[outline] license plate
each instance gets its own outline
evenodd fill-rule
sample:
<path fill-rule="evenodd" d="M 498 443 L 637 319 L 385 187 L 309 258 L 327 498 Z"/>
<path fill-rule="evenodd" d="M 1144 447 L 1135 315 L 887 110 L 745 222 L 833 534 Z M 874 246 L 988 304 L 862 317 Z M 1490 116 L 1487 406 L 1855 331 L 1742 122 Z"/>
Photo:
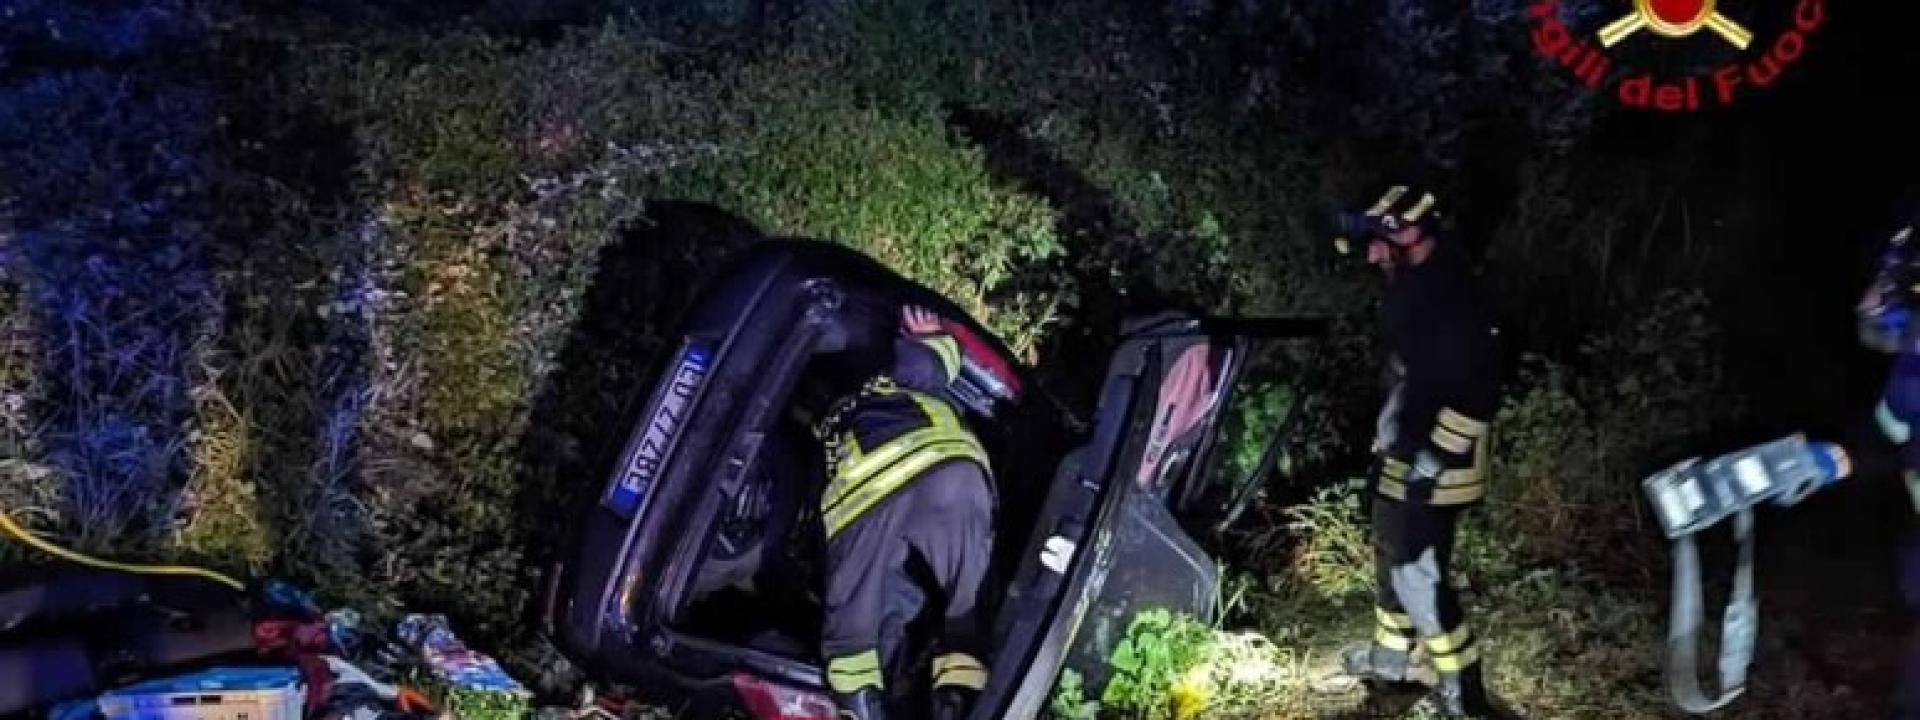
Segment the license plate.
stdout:
<path fill-rule="evenodd" d="M 648 493 L 665 457 L 686 421 L 692 400 L 710 369 L 711 355 L 707 349 L 690 345 L 681 354 L 663 386 L 649 404 L 645 424 L 638 438 L 624 454 L 619 478 L 610 488 L 603 505 L 626 518 L 632 517 Z"/>

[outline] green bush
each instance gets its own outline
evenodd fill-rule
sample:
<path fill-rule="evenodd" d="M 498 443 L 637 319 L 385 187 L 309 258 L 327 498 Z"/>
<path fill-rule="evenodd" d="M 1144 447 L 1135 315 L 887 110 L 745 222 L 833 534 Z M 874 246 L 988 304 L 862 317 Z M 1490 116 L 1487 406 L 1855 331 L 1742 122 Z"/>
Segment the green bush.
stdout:
<path fill-rule="evenodd" d="M 296 576 L 335 601 L 388 612 L 407 602 L 445 606 L 491 642 L 521 640 L 535 562 L 552 549 L 552 518 L 582 479 L 587 436 L 662 349 L 676 299 L 643 287 L 637 341 L 567 347 L 602 251 L 644 220 L 650 200 L 704 200 L 776 234 L 826 236 L 955 298 L 1029 359 L 1098 333 L 1144 287 L 1207 311 L 1368 317 L 1375 294 L 1359 270 L 1327 263 L 1321 216 L 1374 176 L 1369 154 L 1315 132 L 1316 94 L 1297 89 L 1346 79 L 1315 62 L 1310 40 L 1371 10 L 1299 5 L 1219 19 L 1228 31 L 1104 3 L 908 2 L 838 2 L 766 37 L 751 36 L 739 7 L 638 8 L 637 19 L 719 21 L 678 47 L 645 22 L 564 31 L 536 42 L 456 24 L 401 36 L 362 27 L 232 25 L 223 36 L 219 119 L 187 113 L 192 148 L 163 156 L 230 158 L 182 176 L 213 176 L 187 194 L 222 199 L 207 221 L 160 228 L 186 239 L 187 272 L 113 263 L 106 283 L 190 316 L 136 342 L 73 340 L 29 306 L 12 205 L 0 252 L 0 500 L 38 528 L 72 524 L 62 494 L 134 476 L 139 524 L 111 517 L 87 544 Z M 1656 296 L 1675 276 L 1713 260 L 1705 239 L 1653 259 L 1668 180 L 1674 159 L 1572 173 L 1554 156 L 1522 166 L 1510 216 L 1488 218 L 1492 286 L 1510 325 L 1539 341 L 1498 417 L 1492 501 L 1468 522 L 1460 556 L 1475 576 L 1476 617 L 1488 617 L 1498 684 L 1547 717 L 1625 716 L 1652 706 L 1629 658 L 1646 650 L 1651 608 L 1624 579 L 1655 550 L 1632 485 L 1738 407 L 1723 391 L 1708 308 L 1697 294 Z M 1288 670 L 1324 663 L 1330 646 L 1365 634 L 1371 561 L 1361 486 L 1348 482 L 1293 508 L 1260 507 L 1251 556 L 1270 559 L 1247 606 L 1281 648 L 1157 614 L 1140 623 L 1109 711 L 1176 713 L 1175 680 L 1206 687 L 1213 715 L 1304 707 L 1293 675 L 1244 682 L 1218 672 L 1240 657 Z M 1263 357 L 1227 428 L 1226 471 L 1244 477 L 1282 416 L 1298 405 L 1306 415 L 1287 444 L 1286 475 L 1334 475 L 1377 398 L 1365 334 L 1346 330 L 1328 353 Z M 1437 150 L 1458 146 L 1458 101 L 1426 103 L 1465 81 L 1479 94 L 1553 98 L 1398 58 L 1433 59 L 1425 13 L 1393 2 L 1388 53 L 1370 59 L 1414 76 L 1420 92 L 1369 99 L 1359 112 L 1369 134 L 1441 135 Z M 176 126 L 80 111 L 73 123 L 44 121 L 78 104 L 1 103 L 0 118 L 44 135 L 8 148 L 107 146 L 140 161 Z M 122 400 L 114 439 L 145 464 L 63 476 L 49 459 L 49 417 L 69 450 L 87 434 L 53 389 Z M 41 192 L 37 208 L 146 206 L 138 167 L 49 188 L 112 191 L 78 204 Z M 635 252 L 658 275 L 697 279 L 727 248 L 697 240 Z M 89 373 L 114 364 L 113 346 L 159 349 L 135 360 L 165 371 L 71 381 L 44 372 L 75 351 Z M 87 258 L 48 244 L 39 287 L 60 290 Z M 33 90 L 68 100 L 111 96 L 115 86 L 78 76 Z M 1470 35 L 1505 25 L 1516 3 L 1481 7 Z M 1593 337 L 1580 352 L 1552 352 L 1560 336 Z M 116 523 L 153 531 L 109 543 Z M 1259 377 L 1312 373 L 1301 388 Z M 1533 108 L 1535 126 L 1574 115 Z M 67 171 L 95 167 L 77 150 Z M 121 380 L 155 378 L 152 394 Z M 1091 710 L 1075 692 L 1063 712 Z M 148 262 L 145 250 L 102 255 Z M 563 349 L 588 359 L 563 368 Z M 560 402 L 585 398 L 600 414 Z"/>
<path fill-rule="evenodd" d="M 1372 535 L 1363 510 L 1368 486 L 1364 480 L 1355 480 L 1318 491 L 1311 501 L 1286 510 L 1291 520 L 1285 527 L 1298 544 L 1292 553 L 1292 571 L 1295 577 L 1327 598 L 1346 598 L 1369 591 L 1374 587 Z"/>
<path fill-rule="evenodd" d="M 1190 704 L 1205 699 L 1194 697 L 1196 690 L 1183 684 L 1184 675 L 1202 661 L 1213 636 L 1210 628 L 1189 618 L 1162 610 L 1147 610 L 1139 613 L 1132 619 L 1125 636 L 1113 652 L 1109 662 L 1113 672 L 1101 696 L 1102 706 L 1118 711 L 1142 714 L 1151 717 L 1192 717 L 1197 711 Z"/>
<path fill-rule="evenodd" d="M 1673 292 L 1660 296 L 1644 313 L 1585 344 L 1577 367 L 1533 356 L 1524 367 L 1518 386 L 1508 392 L 1495 426 L 1488 520 L 1496 533 L 1524 539 L 1524 555 L 1540 563 L 1567 557 L 1584 557 L 1606 566 L 1592 568 L 1637 574 L 1657 561 L 1657 532 L 1644 513 L 1638 480 L 1669 462 L 1706 451 L 1692 444 L 1737 416 L 1742 403 L 1726 384 L 1706 298 L 1698 292 Z"/>
<path fill-rule="evenodd" d="M 630 30 L 610 28 L 535 47 L 462 31 L 427 40 L 372 37 L 350 45 L 321 46 L 293 62 L 286 75 L 354 131 L 359 202 L 372 209 L 370 230 L 353 239 L 371 259 L 367 394 L 353 464 L 366 539 L 371 595 L 443 603 L 490 633 L 509 626 L 529 595 L 531 543 L 548 535 L 526 501 L 555 511 L 566 492 L 543 489 L 564 480 L 549 467 L 523 465 L 534 398 L 546 389 L 593 272 L 597 252 L 645 214 L 647 199 L 697 200 L 738 214 L 770 234 L 818 236 L 844 242 L 953 298 L 1028 357 L 1073 302 L 1072 281 L 1034 273 L 1064 255 L 1047 202 L 1007 187 L 987 171 L 981 151 L 956 143 L 936 114 L 865 102 L 842 87 L 845 57 L 803 45 L 756 54 L 718 51 L 705 62 L 671 61 Z M 690 264 L 671 271 L 695 275 L 703 268 Z M 341 315 L 326 323 L 361 322 Z"/>
<path fill-rule="evenodd" d="M 675 197 L 702 200 L 738 210 L 769 232 L 836 239 L 860 249 L 896 270 L 947 295 L 1003 337 L 1015 351 L 1028 357 L 1058 319 L 1071 285 L 1019 286 L 1024 268 L 1051 262 L 1065 251 L 1055 235 L 1053 210 L 1042 200 L 1000 188 L 986 170 L 979 150 L 954 145 L 939 117 L 901 114 L 862 105 L 833 87 L 792 88 L 791 65 L 809 60 L 803 56 L 786 56 L 743 70 L 744 93 L 760 108 L 751 127 L 727 128 L 740 134 L 721 142 L 739 151 L 663 179 L 659 192 Z"/>
<path fill-rule="evenodd" d="M 1069 667 L 1062 670 L 1049 702 L 1048 715 L 1055 720 L 1097 720 L 1102 705 L 1096 700 L 1087 700 L 1082 675 Z"/>

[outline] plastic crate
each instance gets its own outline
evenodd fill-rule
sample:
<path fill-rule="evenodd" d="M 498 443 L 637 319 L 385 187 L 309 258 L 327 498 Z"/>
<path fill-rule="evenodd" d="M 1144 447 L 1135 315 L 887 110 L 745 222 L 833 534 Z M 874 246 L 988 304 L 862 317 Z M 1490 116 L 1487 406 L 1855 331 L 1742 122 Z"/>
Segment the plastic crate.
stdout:
<path fill-rule="evenodd" d="M 110 691 L 99 698 L 101 713 L 110 720 L 300 720 L 303 700 L 297 669 L 289 667 L 223 667 L 190 674 L 148 681 Z"/>

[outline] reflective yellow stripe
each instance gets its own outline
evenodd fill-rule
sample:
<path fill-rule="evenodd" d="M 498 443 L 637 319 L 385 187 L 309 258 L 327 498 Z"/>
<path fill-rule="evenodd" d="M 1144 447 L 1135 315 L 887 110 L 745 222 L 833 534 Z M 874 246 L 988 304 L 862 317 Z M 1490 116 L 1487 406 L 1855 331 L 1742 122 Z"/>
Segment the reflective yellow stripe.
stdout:
<path fill-rule="evenodd" d="M 1413 647 L 1413 639 L 1396 633 L 1386 628 L 1377 628 L 1374 640 L 1376 644 L 1387 649 L 1402 652 L 1410 651 Z"/>
<path fill-rule="evenodd" d="M 1466 454 L 1472 449 L 1473 439 L 1458 433 L 1444 426 L 1436 425 L 1429 439 L 1437 446 L 1449 452 L 1457 454 Z"/>
<path fill-rule="evenodd" d="M 1457 652 L 1471 641 L 1473 637 L 1469 626 L 1463 624 L 1451 632 L 1441 635 L 1425 638 L 1424 643 L 1436 655 L 1452 654 Z"/>
<path fill-rule="evenodd" d="M 859 489 L 868 477 L 894 464 L 919 447 L 935 442 L 959 439 L 977 446 L 977 440 L 945 402 L 918 392 L 905 391 L 916 403 L 929 421 L 929 426 L 906 433 L 885 443 L 874 451 L 837 465 L 822 500 L 822 508 L 830 508 L 842 502 L 853 492 Z M 982 449 L 976 459 L 990 472 L 986 454 Z"/>
<path fill-rule="evenodd" d="M 1436 487 L 1429 499 L 1429 505 L 1454 505 L 1475 502 L 1484 498 L 1487 490 L 1482 482 L 1456 487 Z M 1401 501 L 1407 500 L 1407 486 L 1403 482 L 1386 479 L 1381 479 L 1377 491 L 1381 496 Z"/>
<path fill-rule="evenodd" d="M 828 520 L 828 528 L 835 532 L 846 522 L 832 522 L 837 518 L 848 520 L 867 511 L 887 496 L 911 482 L 925 470 L 955 457 L 971 457 L 970 447 L 956 444 L 931 444 L 924 447 L 894 467 L 852 487 L 843 497 L 822 511 Z"/>
<path fill-rule="evenodd" d="M 1435 667 L 1441 673 L 1458 673 L 1478 663 L 1480 659 L 1479 647 L 1475 646 L 1467 649 L 1463 652 L 1456 654 L 1444 656 L 1435 656 L 1433 659 Z"/>
<path fill-rule="evenodd" d="M 1402 213 L 1402 219 L 1408 223 L 1418 222 L 1423 216 L 1433 208 L 1437 201 L 1436 197 L 1431 192 L 1423 194 L 1419 201 L 1411 208 Z"/>
<path fill-rule="evenodd" d="M 838 468 L 852 465 L 861 461 L 864 455 L 857 438 L 851 433 L 845 433 L 831 451 L 836 453 L 829 471 L 830 475 L 838 475 Z"/>
<path fill-rule="evenodd" d="M 1379 484 L 1378 493 L 1391 499 L 1404 501 L 1406 498 L 1406 487 L 1403 482 L 1386 478 L 1382 478 Z"/>
<path fill-rule="evenodd" d="M 1394 186 L 1387 191 L 1365 214 L 1369 216 L 1376 216 L 1383 215 L 1409 191 L 1408 186 Z"/>
<path fill-rule="evenodd" d="M 1483 421 L 1474 419 L 1450 408 L 1443 408 L 1438 415 L 1437 420 L 1438 424 L 1458 434 L 1471 438 L 1478 438 L 1483 436 L 1488 428 L 1488 424 Z"/>
<path fill-rule="evenodd" d="M 1395 613 L 1376 606 L 1376 616 L 1379 623 L 1382 627 L 1400 630 L 1412 630 L 1415 626 L 1410 616 L 1402 613 Z"/>
<path fill-rule="evenodd" d="M 985 454 L 976 443 L 953 441 L 943 441 L 925 445 L 916 452 L 891 468 L 857 485 L 844 495 L 835 505 L 824 509 L 823 520 L 828 540 L 833 537 L 860 515 L 935 465 L 945 461 L 964 458 L 978 462 L 985 466 Z"/>
<path fill-rule="evenodd" d="M 959 432 L 966 432 L 964 427 L 948 403 L 919 392 L 909 392 L 909 396 L 913 399 L 922 411 L 930 420 L 932 427 L 946 429 Z"/>
<path fill-rule="evenodd" d="M 1896 444 L 1905 444 L 1912 436 L 1912 428 L 1909 424 L 1899 419 L 1884 399 L 1875 408 L 1875 419 L 1886 438 Z"/>
<path fill-rule="evenodd" d="M 851 694 L 865 687 L 884 689 L 884 677 L 881 671 L 877 650 L 868 650 L 857 653 L 829 659 L 827 670 L 828 684 L 836 693 Z"/>
<path fill-rule="evenodd" d="M 917 336 L 915 340 L 934 352 L 938 358 L 943 368 L 945 377 L 950 381 L 958 376 L 961 368 L 962 356 L 957 341 L 949 335 L 941 334 L 939 335 Z"/>
<path fill-rule="evenodd" d="M 1484 484 L 1477 484 L 1468 486 L 1455 488 L 1437 488 L 1428 502 L 1432 505 L 1442 506 L 1466 504 L 1479 501 L 1484 498 L 1486 491 Z"/>
<path fill-rule="evenodd" d="M 981 690 L 985 688 L 988 677 L 987 669 L 976 659 L 966 653 L 952 653 L 936 657 L 932 664 L 934 686 L 955 686 Z"/>
<path fill-rule="evenodd" d="M 1388 458 L 1383 461 L 1382 470 L 1383 477 L 1397 481 L 1404 479 L 1412 468 L 1407 462 L 1393 458 Z"/>
<path fill-rule="evenodd" d="M 1484 474 L 1479 467 L 1470 467 L 1444 471 L 1437 479 L 1437 487 L 1442 488 L 1464 488 L 1468 486 L 1483 484 Z"/>

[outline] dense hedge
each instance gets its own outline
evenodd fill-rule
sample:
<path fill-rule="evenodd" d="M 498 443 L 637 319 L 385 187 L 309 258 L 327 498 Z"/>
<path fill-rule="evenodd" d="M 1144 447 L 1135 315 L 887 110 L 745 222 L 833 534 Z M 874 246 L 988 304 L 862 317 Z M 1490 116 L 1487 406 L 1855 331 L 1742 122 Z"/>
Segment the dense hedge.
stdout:
<path fill-rule="evenodd" d="M 1285 486 L 1249 516 L 1258 532 L 1230 538 L 1256 597 L 1242 607 L 1305 665 L 1363 591 L 1366 550 L 1352 491 L 1314 491 L 1345 475 L 1375 398 L 1366 324 L 1374 295 L 1364 272 L 1328 257 L 1322 217 L 1397 164 L 1427 164 L 1513 191 L 1461 192 L 1510 336 L 1530 350 L 1503 409 L 1495 501 L 1467 555 L 1506 608 L 1511 662 L 1569 672 L 1525 690 L 1536 710 L 1581 713 L 1646 708 L 1644 679 L 1610 674 L 1607 702 L 1582 704 L 1580 666 L 1636 654 L 1649 607 L 1636 604 L 1589 636 L 1560 635 L 1549 605 L 1589 594 L 1627 604 L 1652 543 L 1621 484 L 1728 418 L 1708 305 L 1692 294 L 1665 295 L 1715 251 L 1656 258 L 1614 238 L 1644 230 L 1652 186 L 1678 159 L 1577 165 L 1595 108 L 1551 99 L 1555 76 L 1534 72 L 1519 34 L 1503 34 L 1521 2 L 1481 2 L 1457 17 L 1399 1 L 1353 4 L 1241 3 L 1190 12 L 1175 4 L 807 3 L 769 34 L 739 16 L 696 33 L 667 32 L 652 4 L 628 8 L 627 21 L 555 31 L 549 21 L 593 4 L 516 15 L 514 2 L 490 4 L 493 20 L 524 16 L 542 30 L 524 35 L 453 23 L 422 32 L 357 24 L 398 12 L 372 2 L 322 17 L 236 16 L 210 31 L 204 9 L 159 2 L 89 17 L 48 2 L 0 28 L 44 51 L 0 68 L 0 156 L 8 182 L 0 219 L 0 503 L 34 527 L 92 550 L 142 557 L 188 557 L 238 571 L 282 573 L 317 586 L 329 600 L 390 612 L 402 604 L 451 610 L 480 637 L 521 648 L 529 598 L 570 496 L 595 482 L 597 452 L 702 274 L 754 233 L 824 237 L 848 244 L 949 295 L 1065 386 L 1086 377 L 1121 310 L 1154 295 L 1216 312 L 1332 314 L 1356 321 L 1322 351 L 1271 351 L 1231 427 L 1230 467 L 1244 473 L 1290 404 L 1309 407 Z M 1492 159 L 1461 155 L 1472 136 L 1509 137 Z M 1488 97 L 1534 98 L 1492 113 Z"/>

